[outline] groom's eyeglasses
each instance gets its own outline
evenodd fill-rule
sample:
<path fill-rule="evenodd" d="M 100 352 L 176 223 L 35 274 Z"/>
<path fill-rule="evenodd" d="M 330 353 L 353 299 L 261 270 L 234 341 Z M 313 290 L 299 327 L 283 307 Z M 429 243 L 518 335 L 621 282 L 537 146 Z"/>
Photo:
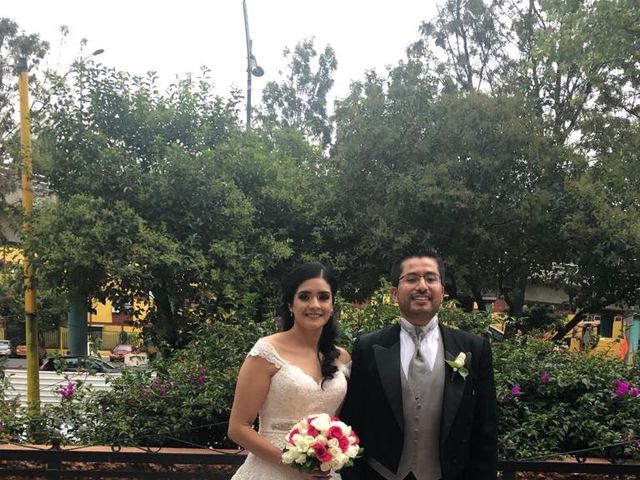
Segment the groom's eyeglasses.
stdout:
<path fill-rule="evenodd" d="M 399 280 L 410 286 L 414 286 L 418 284 L 421 278 L 424 278 L 426 284 L 430 286 L 434 286 L 440 284 L 440 278 L 438 274 L 432 273 L 419 274 L 415 273 L 409 273 L 399 277 Z"/>

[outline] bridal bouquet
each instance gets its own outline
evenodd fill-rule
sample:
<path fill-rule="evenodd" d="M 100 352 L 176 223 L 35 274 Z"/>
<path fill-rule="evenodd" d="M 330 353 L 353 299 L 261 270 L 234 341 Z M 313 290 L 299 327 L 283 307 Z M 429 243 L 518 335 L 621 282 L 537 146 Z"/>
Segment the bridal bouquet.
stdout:
<path fill-rule="evenodd" d="M 322 472 L 337 471 L 346 466 L 352 465 L 354 459 L 361 455 L 363 449 L 359 447 L 359 440 L 352 428 L 339 420 L 337 417 L 326 414 L 316 414 L 306 417 L 293 426 L 286 438 L 286 444 L 283 450 L 282 459 L 283 463 L 288 464 L 303 472 L 308 472 L 319 468 Z"/>

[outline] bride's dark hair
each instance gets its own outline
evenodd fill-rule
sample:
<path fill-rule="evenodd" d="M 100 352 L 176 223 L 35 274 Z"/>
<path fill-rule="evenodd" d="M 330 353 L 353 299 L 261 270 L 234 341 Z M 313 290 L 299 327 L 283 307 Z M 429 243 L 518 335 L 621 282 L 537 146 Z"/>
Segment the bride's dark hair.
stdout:
<path fill-rule="evenodd" d="M 335 303 L 337 288 L 337 282 L 330 269 L 319 263 L 307 263 L 296 268 L 284 279 L 282 301 L 280 308 L 280 315 L 283 321 L 283 330 L 286 331 L 292 328 L 294 324 L 294 319 L 290 309 L 299 285 L 310 279 L 317 278 L 322 278 L 329 284 L 332 296 L 332 302 Z M 336 347 L 336 341 L 338 334 L 338 330 L 335 311 L 323 327 L 318 344 L 318 350 L 321 355 L 321 370 L 324 381 L 331 379 L 337 370 L 335 360 L 340 355 Z"/>

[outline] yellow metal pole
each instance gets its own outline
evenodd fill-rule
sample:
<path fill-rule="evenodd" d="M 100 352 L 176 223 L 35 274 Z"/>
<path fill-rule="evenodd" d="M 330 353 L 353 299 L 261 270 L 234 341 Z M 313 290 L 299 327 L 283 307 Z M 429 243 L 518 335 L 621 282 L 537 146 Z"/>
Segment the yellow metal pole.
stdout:
<path fill-rule="evenodd" d="M 23 261 L 24 275 L 24 300 L 27 355 L 27 397 L 30 411 L 34 413 L 39 411 L 40 402 L 39 379 L 38 325 L 36 315 L 36 303 L 35 290 L 32 283 L 32 269 L 26 254 Z M 21 144 L 21 178 L 23 217 L 22 229 L 24 234 L 28 234 L 30 227 L 30 217 L 33 207 L 32 172 L 32 159 L 28 81 L 28 71 L 26 59 L 21 59 L 17 67 L 19 76 L 20 112 L 21 118 L 20 126 Z"/>

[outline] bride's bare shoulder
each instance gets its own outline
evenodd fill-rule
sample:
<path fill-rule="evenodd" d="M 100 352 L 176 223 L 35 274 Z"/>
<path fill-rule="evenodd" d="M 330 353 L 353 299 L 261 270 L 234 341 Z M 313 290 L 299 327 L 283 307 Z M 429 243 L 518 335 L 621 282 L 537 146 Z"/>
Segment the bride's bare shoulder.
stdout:
<path fill-rule="evenodd" d="M 261 338 L 261 340 L 273 346 L 283 345 L 283 334 L 282 332 L 278 332 Z"/>

